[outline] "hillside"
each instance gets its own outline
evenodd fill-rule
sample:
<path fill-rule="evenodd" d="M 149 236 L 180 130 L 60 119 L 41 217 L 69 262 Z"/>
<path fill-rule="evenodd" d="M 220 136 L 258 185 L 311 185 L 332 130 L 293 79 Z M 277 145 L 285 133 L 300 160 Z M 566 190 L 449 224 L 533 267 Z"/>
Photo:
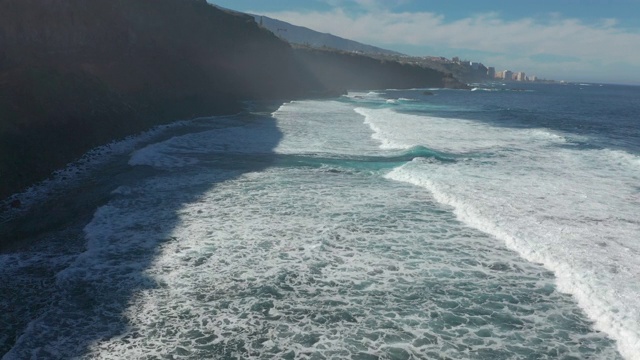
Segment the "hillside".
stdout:
<path fill-rule="evenodd" d="M 342 89 L 359 90 L 397 88 L 418 88 L 427 86 L 432 87 L 467 89 L 466 85 L 461 83 L 451 76 L 430 68 L 408 63 L 394 62 L 353 53 L 336 51 L 329 49 L 321 49 L 297 46 L 294 52 L 297 59 L 304 64 L 313 76 L 324 88 L 337 90 Z"/>
<path fill-rule="evenodd" d="M 465 82 L 485 81 L 489 79 L 486 74 L 486 68 L 482 71 L 475 70 L 470 66 L 468 61 L 464 62 L 458 62 L 436 57 L 422 57 L 410 56 L 397 52 L 365 44 L 326 33 L 319 32 L 305 27 L 295 25 L 265 16 L 253 15 L 257 23 L 271 31 L 277 36 L 296 46 L 328 50 L 332 49 L 348 53 L 362 54 L 386 61 L 418 65 L 422 67 L 430 68 L 440 72 L 453 74 L 455 78 Z"/>
<path fill-rule="evenodd" d="M 412 86 L 447 86 L 444 74 L 401 66 L 394 62 L 386 62 L 335 52 L 331 55 L 292 49 L 290 45 L 256 23 L 251 16 L 223 10 L 208 4 L 203 0 L 0 0 L 0 84 L 0 199 L 45 178 L 53 171 L 76 159 L 91 148 L 160 124 L 184 118 L 238 112 L 241 101 L 255 99 L 288 99 L 333 94 L 352 88 L 386 88 L 404 84 Z M 413 76 L 413 82 L 396 80 Z M 363 82 L 363 78 L 379 78 L 375 81 Z M 332 60 L 324 65 L 319 59 Z"/>
<path fill-rule="evenodd" d="M 305 27 L 295 25 L 282 21 L 264 16 L 255 15 L 255 21 L 281 38 L 293 44 L 302 45 L 318 48 L 325 47 L 348 52 L 355 52 L 370 55 L 378 55 L 403 56 L 403 54 L 393 51 L 365 44 L 326 33 L 322 33 Z"/>

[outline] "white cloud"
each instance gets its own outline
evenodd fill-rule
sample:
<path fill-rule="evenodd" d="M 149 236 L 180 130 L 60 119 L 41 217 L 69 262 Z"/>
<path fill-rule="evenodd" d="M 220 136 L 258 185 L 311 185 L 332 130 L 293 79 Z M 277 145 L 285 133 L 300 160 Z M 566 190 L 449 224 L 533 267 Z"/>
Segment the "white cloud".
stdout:
<path fill-rule="evenodd" d="M 323 1 L 333 7 L 344 7 L 350 5 L 354 5 L 358 8 L 365 10 L 372 10 L 387 9 L 392 8 L 398 5 L 402 5 L 410 2 L 413 0 L 325 0 Z"/>
<path fill-rule="evenodd" d="M 320 31 L 363 42 L 390 48 L 406 45 L 417 47 L 423 46 L 433 48 L 452 49 L 499 54 L 504 62 L 495 65 L 506 66 L 512 61 L 545 69 L 553 68 L 553 64 L 541 64 L 531 61 L 525 61 L 530 55 L 547 54 L 578 58 L 581 68 L 588 63 L 607 65 L 624 63 L 640 65 L 640 34 L 626 31 L 617 27 L 616 19 L 602 19 L 599 23 L 588 24 L 576 19 L 566 18 L 551 14 L 544 20 L 529 18 L 510 20 L 501 19 L 496 13 L 479 14 L 450 22 L 442 15 L 430 12 L 400 13 L 389 10 L 389 2 L 386 6 L 379 0 L 358 0 L 364 12 L 347 12 L 341 5 L 328 12 L 284 12 L 265 14 L 294 24 L 308 27 Z M 562 69 L 569 64 L 563 62 Z"/>

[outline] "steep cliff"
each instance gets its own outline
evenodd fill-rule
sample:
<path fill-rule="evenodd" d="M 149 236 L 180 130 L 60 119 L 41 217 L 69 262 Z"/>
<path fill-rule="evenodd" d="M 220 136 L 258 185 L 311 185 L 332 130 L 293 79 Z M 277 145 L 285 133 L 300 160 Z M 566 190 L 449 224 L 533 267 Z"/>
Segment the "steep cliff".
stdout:
<path fill-rule="evenodd" d="M 290 45 L 256 24 L 251 16 L 222 10 L 198 0 L 0 0 L 0 150 L 0 199 L 46 177 L 53 171 L 78 157 L 91 148 L 169 121 L 196 116 L 238 112 L 240 100 L 261 99 L 285 99 L 313 96 L 354 88 L 376 88 L 430 86 L 446 86 L 444 74 L 337 52 L 323 52 L 291 49 Z"/>
<path fill-rule="evenodd" d="M 0 139 L 0 198 L 41 179 L 94 146 L 140 131 L 159 123 L 186 117 L 234 112 L 239 109 L 237 100 L 264 98 L 287 98 L 301 95 L 318 86 L 295 61 L 289 46 L 268 31 L 257 26 L 252 17 L 221 11 L 202 1 L 184 0 L 0 0 Z"/>
<path fill-rule="evenodd" d="M 410 64 L 382 60 L 359 54 L 325 49 L 318 49 L 306 47 L 297 47 L 294 52 L 295 56 L 324 88 L 357 90 L 399 88 L 439 87 L 467 89 L 466 85 L 459 82 L 451 76 L 433 69 Z"/>

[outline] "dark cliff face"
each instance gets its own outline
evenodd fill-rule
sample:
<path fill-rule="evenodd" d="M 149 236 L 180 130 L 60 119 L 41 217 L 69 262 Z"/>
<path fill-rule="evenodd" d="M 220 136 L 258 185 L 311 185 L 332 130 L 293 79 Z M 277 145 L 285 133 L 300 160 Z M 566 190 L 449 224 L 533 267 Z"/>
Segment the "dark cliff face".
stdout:
<path fill-rule="evenodd" d="M 448 86 L 456 82 L 435 71 L 343 53 L 293 49 L 266 29 L 259 27 L 251 16 L 225 11 L 198 0 L 0 0 L 0 180 L 0 199 L 46 177 L 53 171 L 72 161 L 91 148 L 162 123 L 183 118 L 237 112 L 240 100 L 261 99 L 289 99 L 352 89 L 433 86 Z"/>
<path fill-rule="evenodd" d="M 303 48 L 296 48 L 295 55 L 324 87 L 331 89 L 364 90 L 369 89 L 404 88 L 435 87 L 446 87 L 454 84 L 445 81 L 446 76 L 442 73 L 432 69 L 406 64 L 375 59 L 367 56 L 330 50 Z"/>
<path fill-rule="evenodd" d="M 295 61 L 290 47 L 267 30 L 259 28 L 251 17 L 222 11 L 202 1 L 189 0 L 0 0 L 0 134 L 0 199 L 42 178 L 93 147 L 148 128 L 160 123 L 187 117 L 235 112 L 239 110 L 238 100 L 300 96 L 317 86 Z"/>
<path fill-rule="evenodd" d="M 0 5 L 0 46 L 6 50 L 2 64 L 6 67 L 25 65 L 44 65 L 58 69 L 86 73 L 98 78 L 111 88 L 128 94 L 153 88 L 157 92 L 171 96 L 194 93 L 204 90 L 208 92 L 221 92 L 246 97 L 258 97 L 273 93 L 285 95 L 303 90 L 306 84 L 295 81 L 299 75 L 291 59 L 289 46 L 267 31 L 258 27 L 252 17 L 223 11 L 198 0 L 1 0 Z M 288 81 L 288 86 L 278 86 L 280 78 Z"/>

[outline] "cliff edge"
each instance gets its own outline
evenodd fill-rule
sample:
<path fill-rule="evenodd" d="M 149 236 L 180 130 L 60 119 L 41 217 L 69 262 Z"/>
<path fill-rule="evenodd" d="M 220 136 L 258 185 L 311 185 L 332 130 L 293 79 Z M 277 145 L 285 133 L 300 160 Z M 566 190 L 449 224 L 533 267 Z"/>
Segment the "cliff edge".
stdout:
<path fill-rule="evenodd" d="M 251 16 L 219 9 L 201 0 L 0 0 L 0 142 L 0 200 L 39 181 L 92 148 L 157 125 L 179 119 L 238 112 L 242 100 L 287 99 L 332 94 L 354 88 L 456 87 L 464 86 L 442 72 L 333 51 L 295 49 L 256 23 Z"/>

